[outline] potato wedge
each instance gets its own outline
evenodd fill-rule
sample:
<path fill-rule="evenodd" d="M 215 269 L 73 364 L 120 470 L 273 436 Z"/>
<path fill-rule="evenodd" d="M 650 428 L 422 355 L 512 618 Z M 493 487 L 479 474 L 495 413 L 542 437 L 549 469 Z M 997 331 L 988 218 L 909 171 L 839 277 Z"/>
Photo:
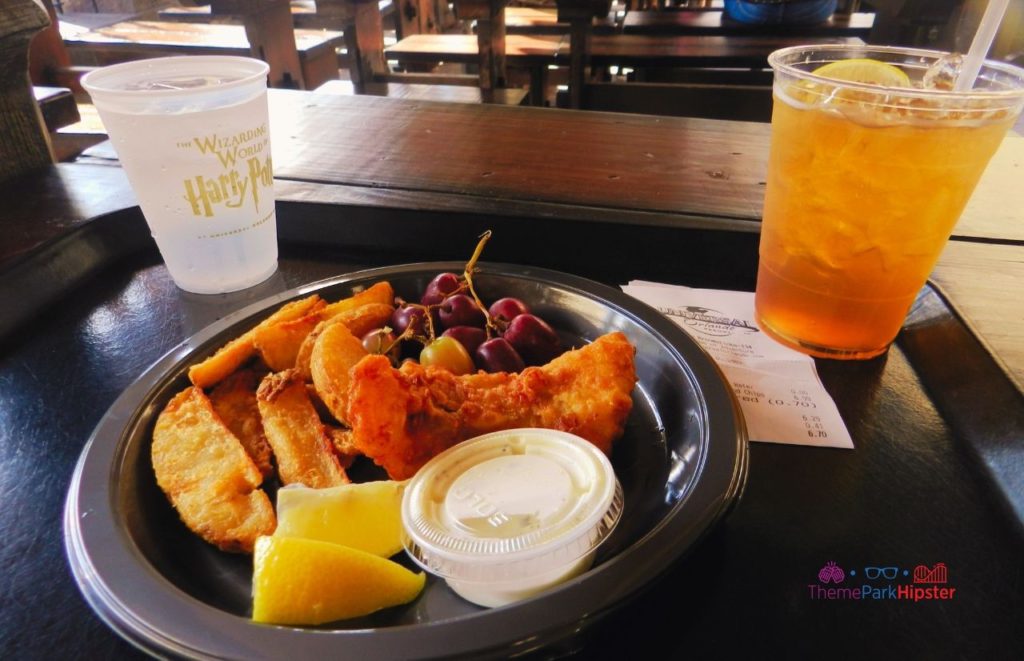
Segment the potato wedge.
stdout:
<path fill-rule="evenodd" d="M 216 413 L 238 440 L 265 478 L 273 475 L 272 452 L 264 432 L 256 398 L 256 390 L 265 373 L 250 369 L 244 369 L 231 374 L 215 386 L 209 394 L 209 398 Z"/>
<path fill-rule="evenodd" d="M 193 385 L 203 388 L 211 387 L 238 369 L 256 354 L 255 337 L 257 329 L 285 321 L 301 318 L 306 315 L 315 307 L 321 307 L 327 304 L 315 294 L 303 299 L 287 303 L 254 328 L 224 345 L 213 355 L 203 361 L 189 368 L 189 378 Z"/>
<path fill-rule="evenodd" d="M 343 323 L 350 324 L 355 323 L 365 330 L 356 334 L 361 335 L 386 322 L 393 309 L 393 290 L 387 281 L 378 283 L 350 297 L 333 303 L 316 306 L 300 318 L 283 320 L 269 324 L 262 324 L 255 329 L 254 341 L 256 349 L 271 371 L 282 371 L 296 366 L 296 359 L 305 338 L 323 321 L 340 316 Z M 366 311 L 360 314 L 355 312 L 370 304 L 378 306 L 367 318 Z M 378 326 L 369 326 L 376 322 Z M 384 308 L 388 311 L 385 317 Z"/>
<path fill-rule="evenodd" d="M 261 383 L 257 393 L 257 400 L 266 436 L 277 460 L 278 475 L 282 484 L 300 483 L 312 488 L 320 488 L 349 483 L 348 478 L 335 455 L 332 443 L 306 391 L 306 385 L 294 369 L 282 372 L 269 374 Z"/>
<path fill-rule="evenodd" d="M 159 486 L 164 491 L 186 525 L 205 540 L 223 550 L 233 552 L 252 552 L 257 537 L 271 534 L 277 525 L 274 510 L 266 493 L 259 489 L 263 477 L 238 440 L 216 414 L 209 400 L 200 388 L 190 387 L 173 397 L 158 417 L 154 430 L 151 452 L 153 469 Z"/>
<path fill-rule="evenodd" d="M 345 325 L 356 337 L 360 338 L 370 331 L 381 328 L 389 323 L 395 307 L 391 304 L 371 303 L 365 305 L 339 314 L 328 319 L 328 323 L 340 323 Z"/>
<path fill-rule="evenodd" d="M 312 349 L 310 361 L 310 371 L 314 387 L 323 402 L 334 418 L 342 423 L 346 422 L 346 404 L 350 369 L 368 354 L 360 339 L 351 332 L 343 323 L 331 324 L 319 334 Z"/>
<path fill-rule="evenodd" d="M 349 311 L 372 303 L 383 304 L 393 306 L 394 300 L 394 290 L 388 281 L 381 281 L 362 291 L 355 293 L 350 297 L 327 305 L 325 312 L 325 318 L 329 318 L 341 313 Z"/>
<path fill-rule="evenodd" d="M 255 346 L 265 364 L 274 372 L 282 371 L 294 367 L 299 350 L 305 339 L 323 320 L 322 308 L 309 313 L 301 318 L 255 328 L 254 340 Z"/>
<path fill-rule="evenodd" d="M 333 325 L 345 325 L 355 337 L 360 338 L 372 330 L 380 328 L 388 324 L 394 309 L 392 305 L 379 303 L 371 303 L 338 314 L 322 322 L 308 335 L 300 348 L 295 362 L 295 366 L 303 377 L 309 381 L 312 377 L 310 362 L 313 348 L 320 334 Z"/>

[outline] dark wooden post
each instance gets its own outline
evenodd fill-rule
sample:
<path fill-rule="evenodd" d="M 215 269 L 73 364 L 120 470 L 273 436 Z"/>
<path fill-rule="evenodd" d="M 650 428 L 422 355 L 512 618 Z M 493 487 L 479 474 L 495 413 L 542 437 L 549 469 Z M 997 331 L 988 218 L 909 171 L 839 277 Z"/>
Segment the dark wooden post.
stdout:
<path fill-rule="evenodd" d="M 558 21 L 570 24 L 570 59 L 569 86 L 570 108 L 581 108 L 583 90 L 586 79 L 586 74 L 589 64 L 590 42 L 592 34 L 592 25 L 594 16 L 606 16 L 610 10 L 611 0 L 556 0 L 558 16 Z"/>
<path fill-rule="evenodd" d="M 396 4 L 399 21 L 397 26 L 400 38 L 416 34 L 435 34 L 439 32 L 438 3 L 434 0 L 401 0 Z"/>
<path fill-rule="evenodd" d="M 211 0 L 211 15 L 235 15 L 242 19 L 253 57 L 266 61 L 270 67 L 269 86 L 276 87 L 305 89 L 305 83 L 297 49 L 289 0 Z"/>
<path fill-rule="evenodd" d="M 356 92 L 364 93 L 366 84 L 388 73 L 384 52 L 383 31 L 382 20 L 377 0 L 317 0 L 317 13 L 336 22 L 337 26 L 343 30 L 349 62 L 349 74 Z"/>
<path fill-rule="evenodd" d="M 477 39 L 478 45 L 480 86 L 484 91 L 507 87 L 506 64 L 506 46 L 505 42 L 506 32 L 504 10 L 507 0 L 455 0 L 455 12 L 457 17 L 464 20 L 473 19 L 477 20 Z"/>
<path fill-rule="evenodd" d="M 28 66 L 29 45 L 34 35 L 51 24 L 47 11 L 38 0 L 5 0 L 0 6 L 0 180 L 51 164 L 54 160 L 52 146 L 38 105 L 34 97 Z"/>

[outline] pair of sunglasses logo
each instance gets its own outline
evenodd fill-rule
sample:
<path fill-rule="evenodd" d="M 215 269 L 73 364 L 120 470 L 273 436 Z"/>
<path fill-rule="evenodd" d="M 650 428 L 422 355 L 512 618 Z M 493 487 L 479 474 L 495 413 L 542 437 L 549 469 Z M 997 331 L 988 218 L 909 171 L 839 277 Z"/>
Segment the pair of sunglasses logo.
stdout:
<path fill-rule="evenodd" d="M 818 574 L 819 581 L 826 584 L 831 583 L 837 584 L 842 582 L 846 579 L 846 574 L 841 567 L 837 565 L 834 561 L 828 561 L 821 569 Z M 875 580 L 881 578 L 891 580 L 896 578 L 899 572 L 899 567 L 891 566 L 893 567 L 864 567 L 865 576 L 870 580 Z"/>
<path fill-rule="evenodd" d="M 870 580 L 874 580 L 883 577 L 889 580 L 895 579 L 899 572 L 899 567 L 865 567 L 864 570 L 865 576 Z"/>

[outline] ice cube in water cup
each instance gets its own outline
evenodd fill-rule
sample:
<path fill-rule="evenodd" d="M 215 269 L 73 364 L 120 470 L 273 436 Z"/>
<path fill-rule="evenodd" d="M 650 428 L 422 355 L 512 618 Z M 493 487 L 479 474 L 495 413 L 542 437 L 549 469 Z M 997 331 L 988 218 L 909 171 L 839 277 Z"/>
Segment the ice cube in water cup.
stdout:
<path fill-rule="evenodd" d="M 184 56 L 142 60 L 109 66 L 84 75 L 82 83 L 91 96 L 131 184 L 171 277 L 180 289 L 205 295 L 245 289 L 267 279 L 277 268 L 277 237 L 266 89 L 267 63 L 251 58 L 219 56 Z"/>

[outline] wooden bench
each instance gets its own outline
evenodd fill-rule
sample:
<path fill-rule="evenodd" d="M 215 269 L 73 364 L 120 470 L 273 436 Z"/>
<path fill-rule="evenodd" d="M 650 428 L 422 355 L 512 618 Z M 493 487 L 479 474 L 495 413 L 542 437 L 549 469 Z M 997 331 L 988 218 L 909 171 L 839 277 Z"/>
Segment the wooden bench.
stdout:
<path fill-rule="evenodd" d="M 328 80 L 338 78 L 338 49 L 343 43 L 342 32 L 294 29 L 287 23 L 287 34 L 275 33 L 274 26 L 280 24 L 269 17 L 246 25 L 202 24 L 162 21 L 130 20 L 91 30 L 61 30 L 64 41 L 73 60 L 94 65 L 102 65 L 146 57 L 188 54 L 212 54 L 253 56 L 267 61 L 271 66 L 270 80 L 273 87 L 313 88 Z"/>
<path fill-rule="evenodd" d="M 508 5 L 505 9 L 505 22 L 507 34 L 541 35 L 561 35 L 569 33 L 570 27 L 568 23 L 558 21 L 557 8 L 513 7 Z M 620 31 L 620 27 L 613 12 L 601 17 L 594 17 L 592 27 L 594 34 L 608 34 Z"/>
<path fill-rule="evenodd" d="M 80 120 L 78 106 L 73 93 L 69 88 L 41 86 L 33 86 L 34 96 L 42 114 L 43 119 L 48 131 L 52 133 L 63 127 L 76 123 Z"/>
<path fill-rule="evenodd" d="M 598 67 L 726 69 L 763 69 L 767 67 L 767 56 L 777 48 L 806 43 L 835 43 L 864 44 L 861 39 L 854 37 L 734 37 L 694 36 L 676 37 L 641 35 L 591 35 L 589 47 L 581 60 Z M 531 75 L 531 98 L 536 98 L 535 93 L 543 88 L 548 66 L 580 66 L 580 61 L 574 61 L 573 43 L 570 37 L 507 35 L 505 42 L 505 54 L 508 65 L 528 70 Z M 478 55 L 476 39 L 471 35 L 418 35 L 401 40 L 384 50 L 386 57 L 401 63 L 454 62 L 468 64 L 476 62 Z M 570 72 L 570 94 L 575 84 L 581 91 L 588 79 L 581 71 L 575 79 Z M 582 96 L 569 107 L 583 107 Z M 713 78 L 704 82 L 714 84 Z"/>
<path fill-rule="evenodd" d="M 217 15 L 210 4 L 189 6 L 171 6 L 160 9 L 157 13 L 157 18 L 162 21 L 200 23 L 233 23 L 238 18 L 230 15 Z M 315 2 L 311 0 L 290 0 L 289 5 L 293 26 L 299 28 L 330 28 L 325 23 L 322 18 L 317 15 Z"/>
<path fill-rule="evenodd" d="M 318 0 L 317 11 L 343 27 L 351 81 L 343 85 L 330 85 L 329 90 L 351 89 L 354 93 L 395 96 L 413 96 L 420 99 L 508 104 L 520 104 L 526 95 L 526 91 L 511 89 L 503 93 L 503 86 L 488 89 L 478 85 L 478 76 L 412 73 L 398 73 L 391 71 L 385 59 L 383 20 L 378 0 Z M 413 0 L 401 0 L 400 7 L 408 7 Z M 430 37 L 435 35 L 421 34 L 406 38 Z M 468 41 L 475 38 L 471 35 L 463 35 Z"/>
<path fill-rule="evenodd" d="M 796 45 L 833 43 L 855 45 L 863 45 L 865 41 L 856 37 L 745 36 L 741 37 L 707 36 L 662 36 L 621 34 L 617 35 L 593 35 L 590 47 L 590 63 L 595 66 L 646 67 L 737 68 L 767 68 L 767 55 L 778 49 Z M 569 58 L 569 44 L 562 44 L 557 61 L 566 63 Z"/>
<path fill-rule="evenodd" d="M 478 37 L 473 35 L 444 34 L 440 35 L 415 35 L 403 39 L 384 49 L 385 57 L 401 64 L 437 64 L 442 62 L 478 66 L 480 58 Z M 530 103 L 542 106 L 548 66 L 554 64 L 561 45 L 565 38 L 560 36 L 505 35 L 503 64 L 527 72 L 530 80 Z"/>
<path fill-rule="evenodd" d="M 512 88 L 484 90 L 475 85 L 459 85 L 426 83 L 370 82 L 359 93 L 375 96 L 412 99 L 424 101 L 435 101 L 465 103 L 492 103 L 506 105 L 522 105 L 528 97 L 526 89 Z M 313 91 L 319 94 L 350 95 L 358 93 L 351 81 L 341 80 L 329 81 Z"/>
<path fill-rule="evenodd" d="M 334 17 L 318 12 L 317 3 L 313 0 L 290 0 L 290 8 L 293 26 L 302 29 L 320 29 L 337 30 L 342 29 Z M 200 23 L 235 22 L 235 18 L 228 16 L 220 16 L 213 13 L 210 4 L 191 6 L 173 6 L 164 8 L 158 11 L 157 16 L 159 20 Z M 379 5 L 382 15 L 386 17 L 396 13 L 397 6 L 401 0 L 379 0 Z"/>
<path fill-rule="evenodd" d="M 805 43 L 864 43 L 858 37 L 791 37 L 775 35 L 726 37 L 712 36 L 674 36 L 619 34 L 613 35 L 593 35 L 591 17 L 607 15 L 609 0 L 556 0 L 559 18 L 571 24 L 570 41 L 560 50 L 559 58 L 568 58 L 569 72 L 568 106 L 572 108 L 583 108 L 583 93 L 591 66 L 656 68 L 660 67 L 719 68 L 763 68 L 767 66 L 767 56 L 778 48 Z"/>

